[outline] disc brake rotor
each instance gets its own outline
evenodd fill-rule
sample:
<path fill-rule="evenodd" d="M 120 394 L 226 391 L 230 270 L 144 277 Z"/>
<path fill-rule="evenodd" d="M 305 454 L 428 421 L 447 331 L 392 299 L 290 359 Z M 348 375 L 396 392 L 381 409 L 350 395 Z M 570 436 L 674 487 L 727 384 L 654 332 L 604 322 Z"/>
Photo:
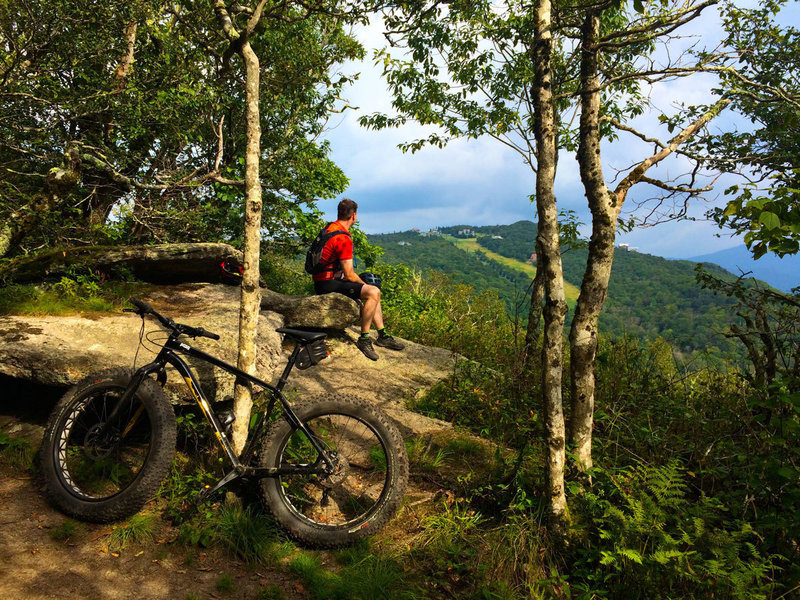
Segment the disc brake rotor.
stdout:
<path fill-rule="evenodd" d="M 331 473 L 320 480 L 320 484 L 324 487 L 329 488 L 333 488 L 342 484 L 348 476 L 350 470 L 349 463 L 345 457 L 339 454 L 333 457 L 334 461 L 333 470 Z"/>
<path fill-rule="evenodd" d="M 106 457 L 115 449 L 119 440 L 119 436 L 116 433 L 103 431 L 105 423 L 98 423 L 89 429 L 84 439 L 84 452 L 89 459 L 96 460 Z"/>

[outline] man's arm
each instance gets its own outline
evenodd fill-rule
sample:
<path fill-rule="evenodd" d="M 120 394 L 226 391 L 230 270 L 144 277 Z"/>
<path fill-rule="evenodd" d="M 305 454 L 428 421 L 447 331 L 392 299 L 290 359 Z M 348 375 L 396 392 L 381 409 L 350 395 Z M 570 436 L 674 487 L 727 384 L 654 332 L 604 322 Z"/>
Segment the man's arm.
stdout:
<path fill-rule="evenodd" d="M 364 284 L 363 280 L 354 272 L 353 265 L 353 259 L 340 261 L 341 268 L 345 279 L 349 281 L 360 283 Z"/>

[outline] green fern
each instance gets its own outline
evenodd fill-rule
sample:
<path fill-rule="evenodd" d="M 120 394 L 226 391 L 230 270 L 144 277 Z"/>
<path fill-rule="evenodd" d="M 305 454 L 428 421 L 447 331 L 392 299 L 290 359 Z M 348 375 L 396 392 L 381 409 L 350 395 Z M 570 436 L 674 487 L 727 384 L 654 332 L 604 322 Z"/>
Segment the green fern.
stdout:
<path fill-rule="evenodd" d="M 582 552 L 594 557 L 596 569 L 585 569 L 584 577 L 597 585 L 587 584 L 584 588 L 609 590 L 612 597 L 645 598 L 653 590 L 669 591 L 669 596 L 750 599 L 767 598 L 770 571 L 776 567 L 770 558 L 762 557 L 755 546 L 756 534 L 748 524 L 734 524 L 719 503 L 703 495 L 693 496 L 680 462 L 672 461 L 662 466 L 640 465 L 613 472 L 596 471 L 595 492 L 584 495 L 585 507 L 592 519 L 594 542 Z"/>

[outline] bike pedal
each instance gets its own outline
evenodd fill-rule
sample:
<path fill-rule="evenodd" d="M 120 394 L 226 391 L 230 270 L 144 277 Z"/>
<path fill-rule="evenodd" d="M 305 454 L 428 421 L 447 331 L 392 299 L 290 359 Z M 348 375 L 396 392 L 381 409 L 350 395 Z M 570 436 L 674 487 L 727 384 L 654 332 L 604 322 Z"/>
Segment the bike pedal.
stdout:
<path fill-rule="evenodd" d="M 199 492 L 197 498 L 202 501 L 206 499 L 211 496 L 212 490 L 212 486 L 207 484 Z"/>
<path fill-rule="evenodd" d="M 224 411 L 218 414 L 217 417 L 220 423 L 221 428 L 226 434 L 231 432 L 231 427 L 235 420 L 235 416 L 233 412 Z"/>

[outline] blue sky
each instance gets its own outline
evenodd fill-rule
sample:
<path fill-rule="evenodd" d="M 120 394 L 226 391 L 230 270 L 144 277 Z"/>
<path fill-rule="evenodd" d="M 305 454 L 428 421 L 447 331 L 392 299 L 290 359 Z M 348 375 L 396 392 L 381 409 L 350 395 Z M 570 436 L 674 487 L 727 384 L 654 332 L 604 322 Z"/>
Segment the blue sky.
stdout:
<path fill-rule="evenodd" d="M 535 220 L 535 207 L 528 199 L 534 188 L 534 175 L 516 153 L 492 139 L 456 140 L 443 149 L 425 148 L 415 154 L 401 152 L 396 145 L 418 138 L 424 130 L 414 123 L 394 130 L 373 131 L 359 127 L 357 120 L 362 115 L 377 112 L 391 112 L 390 98 L 378 70 L 369 58 L 360 64 L 347 65 L 345 70 L 361 73 L 358 82 L 345 93 L 350 105 L 359 107 L 332 118 L 326 137 L 332 144 L 332 157 L 350 179 L 350 188 L 342 195 L 358 201 L 360 227 L 369 234 L 460 224 L 482 225 L 509 224 L 522 219 Z M 702 217 L 710 206 L 698 201 L 689 212 L 697 221 L 667 223 L 618 235 L 618 240 L 637 247 L 643 252 L 669 257 L 684 258 L 710 253 L 741 244 L 741 239 L 732 238 Z M 653 90 L 654 104 L 667 111 L 677 103 L 696 104 L 707 102 L 714 78 L 701 75 L 673 82 Z M 581 221 L 588 224 L 590 219 L 575 160 L 566 154 L 560 159 L 556 190 L 559 208 L 575 211 Z M 652 146 L 624 136 L 621 141 L 604 147 L 604 172 L 610 187 L 615 169 L 626 169 L 652 152 Z M 385 45 L 379 22 L 355 32 L 368 49 Z M 640 118 L 637 126 L 664 141 L 669 135 L 652 116 Z M 679 158 L 647 174 L 669 178 L 682 172 L 686 165 Z M 632 210 L 636 202 L 654 193 L 654 188 L 641 184 L 632 189 L 625 206 L 626 211 Z M 697 25 L 707 32 L 719 29 L 716 16 L 710 15 Z M 319 206 L 332 219 L 338 199 L 321 202 Z M 719 182 L 710 197 L 719 200 L 725 182 Z M 712 127 L 728 126 L 730 118 L 722 116 Z"/>

